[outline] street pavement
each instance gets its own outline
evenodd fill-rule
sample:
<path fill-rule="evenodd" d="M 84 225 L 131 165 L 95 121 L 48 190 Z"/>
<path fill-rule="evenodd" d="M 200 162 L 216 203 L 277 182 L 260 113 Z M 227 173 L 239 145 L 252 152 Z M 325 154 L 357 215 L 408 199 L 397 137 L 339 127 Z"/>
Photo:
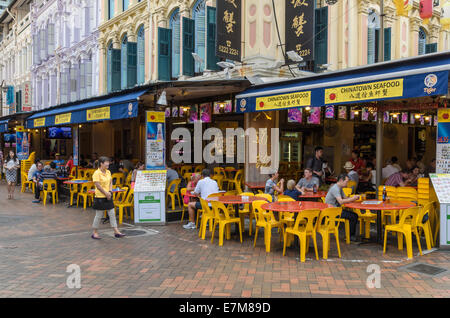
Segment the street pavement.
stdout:
<path fill-rule="evenodd" d="M 311 247 L 305 263 L 299 262 L 299 248 L 288 249 L 286 257 L 282 257 L 282 247 L 277 234 L 273 233 L 271 253 L 266 253 L 263 242 L 263 232 L 261 231 L 255 248 L 247 230 L 242 245 L 234 235 L 219 248 L 217 234 L 214 244 L 210 244 L 210 232 L 205 241 L 198 238 L 198 232 L 194 230 L 184 230 L 179 222 L 171 223 L 166 226 L 136 226 L 129 220 L 120 227 L 125 230 L 140 229 L 147 235 L 115 239 L 108 224 L 102 225 L 100 232 L 102 241 L 91 240 L 91 229 L 94 213 L 93 209 L 67 208 L 67 203 L 41 205 L 32 203 L 33 197 L 31 193 L 21 193 L 17 187 L 15 200 L 7 200 L 6 186 L 2 180 L 0 189 L 0 297 L 161 297 L 165 298 L 188 297 L 355 297 L 450 297 L 450 252 L 439 250 L 408 260 L 405 251 L 397 251 L 396 240 L 390 240 L 387 254 L 383 255 L 381 246 L 372 244 L 362 245 L 344 243 L 344 236 L 341 232 L 342 259 L 338 258 L 336 247 L 333 240 L 328 261 L 322 259 L 322 245 L 319 238 L 319 261 L 317 261 Z M 447 269 L 444 273 L 434 277 L 406 271 L 400 267 L 414 263 L 424 263 Z M 369 288 L 367 281 L 372 272 L 372 263 L 380 267 L 380 288 Z M 74 284 L 72 268 L 80 268 L 80 286 Z M 419 252 L 414 245 L 414 255 Z"/>

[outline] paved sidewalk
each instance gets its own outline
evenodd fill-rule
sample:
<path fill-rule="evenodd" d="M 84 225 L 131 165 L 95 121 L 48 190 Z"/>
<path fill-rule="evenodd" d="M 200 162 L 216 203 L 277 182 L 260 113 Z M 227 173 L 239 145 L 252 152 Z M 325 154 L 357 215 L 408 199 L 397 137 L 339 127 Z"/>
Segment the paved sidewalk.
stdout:
<path fill-rule="evenodd" d="M 315 260 L 312 247 L 305 263 L 299 263 L 298 249 L 289 249 L 286 257 L 282 257 L 282 246 L 278 241 L 278 235 L 273 235 L 271 254 L 265 252 L 262 231 L 255 249 L 247 230 L 242 246 L 234 236 L 220 248 L 217 239 L 211 245 L 209 232 L 206 241 L 199 239 L 196 231 L 184 230 L 178 222 L 162 227 L 155 226 L 137 227 L 144 229 L 148 235 L 115 239 L 108 224 L 101 227 L 102 241 L 94 241 L 90 237 L 94 211 L 67 207 L 62 203 L 55 206 L 31 203 L 33 196 L 29 193 L 21 194 L 18 187 L 15 200 L 7 200 L 6 188 L 2 180 L 0 187 L 0 297 L 355 297 L 450 297 L 450 252 L 435 251 L 411 260 L 406 260 L 406 251 L 401 252 L 396 249 L 396 241 L 390 241 L 388 253 L 383 256 L 381 245 L 346 245 L 341 235 L 342 259 L 337 258 L 336 245 L 332 243 L 328 262 L 322 259 L 322 245 L 319 239 L 319 261 Z M 416 262 L 447 268 L 447 272 L 435 277 L 405 271 L 398 268 Z M 81 289 L 70 289 L 65 285 L 70 273 L 65 272 L 70 264 L 79 264 L 81 271 Z M 370 264 L 378 264 L 381 270 L 381 288 L 368 289 L 366 283 L 369 274 L 366 270 Z M 122 228 L 137 228 L 124 224 Z M 415 254 L 419 251 L 414 247 Z"/>

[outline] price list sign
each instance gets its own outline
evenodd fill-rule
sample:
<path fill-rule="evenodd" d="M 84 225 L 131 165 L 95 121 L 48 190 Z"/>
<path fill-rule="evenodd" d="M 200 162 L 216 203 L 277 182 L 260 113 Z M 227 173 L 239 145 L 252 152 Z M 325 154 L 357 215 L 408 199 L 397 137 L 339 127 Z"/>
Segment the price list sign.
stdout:
<path fill-rule="evenodd" d="M 136 178 L 134 192 L 165 192 L 166 186 L 166 176 L 167 170 L 151 170 L 149 171 L 138 171 Z"/>
<path fill-rule="evenodd" d="M 433 186 L 438 197 L 440 203 L 443 204 L 450 204 L 450 174 L 430 174 L 430 178 L 433 184 Z"/>

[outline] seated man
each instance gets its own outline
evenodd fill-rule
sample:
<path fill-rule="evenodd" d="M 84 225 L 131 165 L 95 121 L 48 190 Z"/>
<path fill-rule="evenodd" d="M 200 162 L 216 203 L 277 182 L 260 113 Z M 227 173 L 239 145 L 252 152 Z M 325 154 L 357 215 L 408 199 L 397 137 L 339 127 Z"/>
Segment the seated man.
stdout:
<path fill-rule="evenodd" d="M 169 165 L 166 165 L 167 175 L 167 182 L 168 186 L 173 180 L 179 179 L 179 175 L 178 175 L 177 171 L 176 171 L 168 166 Z M 173 192 L 175 189 L 175 185 L 172 185 L 170 192 Z"/>
<path fill-rule="evenodd" d="M 297 201 L 299 200 L 299 196 L 303 194 L 303 193 L 296 188 L 296 185 L 294 180 L 289 180 L 287 183 L 287 189 L 288 190 L 284 191 L 284 195 L 286 195 L 292 198 Z M 311 174 L 312 176 L 312 172 L 311 170 Z"/>
<path fill-rule="evenodd" d="M 56 166 L 63 166 L 64 164 L 64 159 L 63 161 L 60 157 L 60 155 L 61 154 L 57 153 L 55 155 L 55 160 L 52 162 L 56 164 Z"/>
<path fill-rule="evenodd" d="M 278 172 L 276 172 L 274 173 L 269 175 L 270 178 L 266 181 L 265 189 L 265 193 L 271 195 L 274 202 L 274 196 L 276 190 L 279 193 L 283 193 L 284 191 L 284 179 L 281 179 L 280 182 L 280 187 L 277 186 L 277 180 L 279 176 Z"/>
<path fill-rule="evenodd" d="M 325 203 L 333 206 L 334 207 L 340 207 L 344 204 L 353 202 L 359 200 L 360 196 L 354 196 L 350 198 L 346 197 L 342 189 L 346 187 L 348 183 L 349 179 L 347 174 L 340 174 L 337 179 L 337 183 L 332 186 L 329 190 L 325 199 Z M 350 224 L 350 237 L 351 241 L 356 241 L 356 227 L 358 219 L 357 214 L 346 209 L 342 210 L 341 218 L 348 219 Z"/>
<path fill-rule="evenodd" d="M 409 176 L 405 183 L 408 186 L 416 187 L 418 184 L 418 179 L 423 177 L 423 176 L 420 172 L 420 168 L 417 166 L 416 166 L 410 171 Z"/>
<path fill-rule="evenodd" d="M 36 159 L 34 163 L 31 167 L 28 172 L 28 178 L 27 176 L 28 181 L 32 181 L 34 175 L 37 170 L 37 165 L 40 161 L 40 159 Z"/>
<path fill-rule="evenodd" d="M 347 177 L 348 175 L 349 180 L 357 182 L 356 183 L 356 187 L 358 186 L 359 180 L 359 173 L 354 170 L 355 166 L 349 161 L 345 163 L 344 168 L 347 172 Z M 356 190 L 355 188 L 354 190 Z"/>
<path fill-rule="evenodd" d="M 314 190 L 314 185 L 318 189 L 320 185 L 320 182 L 318 178 L 313 176 L 313 170 L 307 167 L 304 171 L 304 178 L 300 179 L 298 183 L 295 187 L 297 191 L 304 193 L 308 191 L 311 192 Z"/>
<path fill-rule="evenodd" d="M 65 167 L 66 167 L 66 171 L 70 174 L 72 170 L 72 169 L 74 166 L 73 158 L 73 154 L 72 153 L 69 157 L 69 159 L 66 164 Z"/>
<path fill-rule="evenodd" d="M 403 170 L 400 172 L 395 173 L 388 178 L 385 183 L 386 186 L 392 186 L 396 187 L 401 186 L 403 187 L 406 186 L 406 180 L 408 179 L 409 175 L 407 170 Z"/>
<path fill-rule="evenodd" d="M 34 194 L 35 200 L 31 202 L 35 203 L 39 203 L 40 201 L 40 192 L 42 189 L 42 183 L 41 174 L 43 169 L 43 165 L 41 162 L 37 162 L 35 171 L 33 174 L 32 179 L 35 184 L 35 190 Z"/>
<path fill-rule="evenodd" d="M 210 178 L 211 172 L 207 169 L 202 170 L 202 179 L 198 181 L 198 182 L 193 193 L 194 194 L 201 197 L 204 200 L 206 200 L 210 194 L 218 193 L 219 189 L 218 185 L 216 181 Z M 182 226 L 186 229 L 196 229 L 195 220 L 195 214 L 197 209 L 202 209 L 200 202 L 191 202 L 188 204 L 189 220 L 188 224 Z"/>

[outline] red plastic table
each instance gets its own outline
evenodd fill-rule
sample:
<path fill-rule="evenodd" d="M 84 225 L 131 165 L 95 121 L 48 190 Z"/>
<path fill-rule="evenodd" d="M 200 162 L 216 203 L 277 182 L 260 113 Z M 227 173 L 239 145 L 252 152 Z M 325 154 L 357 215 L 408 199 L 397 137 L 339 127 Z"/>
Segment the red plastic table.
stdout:
<path fill-rule="evenodd" d="M 313 209 L 320 209 L 320 210 L 331 207 L 333 206 L 323 203 L 319 202 L 303 201 L 291 201 L 289 202 L 279 202 L 267 203 L 261 206 L 263 209 L 272 211 L 281 212 L 290 212 L 299 213 L 304 210 Z"/>
<path fill-rule="evenodd" d="M 307 191 L 305 194 L 301 195 L 299 195 L 299 198 L 302 199 L 309 198 L 313 198 L 317 199 L 319 198 L 326 197 L 327 193 L 327 191 L 319 191 L 316 193 L 312 193 L 314 192 Z"/>
<path fill-rule="evenodd" d="M 378 204 L 379 201 L 368 200 L 368 201 L 349 203 L 343 206 L 351 209 L 368 210 L 376 212 L 377 216 L 377 243 L 382 244 L 381 211 L 390 210 L 404 210 L 416 206 L 414 203 L 407 201 L 386 201 Z M 372 202 L 375 204 L 363 204 L 363 202 Z"/>
<path fill-rule="evenodd" d="M 255 192 L 259 189 L 265 189 L 265 182 L 246 182 L 245 184 L 248 188 L 254 192 Z"/>

